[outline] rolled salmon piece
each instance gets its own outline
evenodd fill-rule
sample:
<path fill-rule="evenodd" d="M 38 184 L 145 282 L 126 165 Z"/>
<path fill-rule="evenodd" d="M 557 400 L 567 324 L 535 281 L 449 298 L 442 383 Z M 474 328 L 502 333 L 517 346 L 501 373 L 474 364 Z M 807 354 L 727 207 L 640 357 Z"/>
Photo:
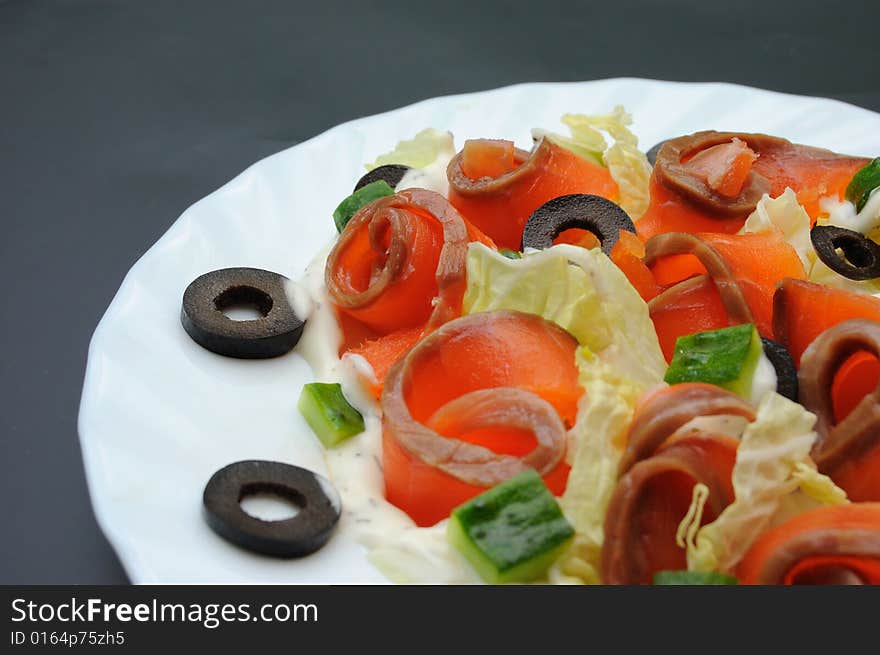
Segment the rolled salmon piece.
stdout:
<path fill-rule="evenodd" d="M 755 418 L 754 409 L 749 403 L 735 393 L 711 384 L 701 383 L 682 383 L 658 389 L 648 394 L 637 408 L 628 432 L 626 447 L 619 467 L 620 475 L 624 474 L 641 460 L 651 456 L 681 427 L 697 416 L 730 415 L 743 417 L 752 422 Z"/>
<path fill-rule="evenodd" d="M 543 138 L 531 153 L 520 149 L 513 150 L 513 168 L 504 172 L 504 168 L 488 167 L 483 171 L 465 166 L 464 151 L 459 153 L 451 160 L 447 170 L 449 185 L 449 200 L 458 211 L 489 237 L 501 248 L 520 250 L 525 223 L 535 210 L 548 201 L 561 196 L 578 193 L 598 195 L 611 200 L 617 200 L 619 190 L 608 169 Z"/>
<path fill-rule="evenodd" d="M 880 502 L 825 506 L 798 515 L 761 536 L 750 549 L 737 567 L 737 576 L 741 583 L 766 585 L 825 584 L 880 584 Z"/>
<path fill-rule="evenodd" d="M 880 323 L 864 319 L 852 319 L 838 324 L 824 332 L 812 342 L 802 355 L 799 376 L 800 402 L 817 416 L 816 430 L 819 436 L 811 454 L 820 471 L 829 476 L 855 501 L 880 501 L 880 384 L 865 394 L 843 420 L 836 422 L 832 394 L 834 382 L 845 363 L 854 355 L 865 352 L 880 358 Z"/>
<path fill-rule="evenodd" d="M 690 507 L 694 485 L 705 484 L 709 491 L 700 524 L 712 522 L 734 499 L 732 476 L 738 441 L 728 436 L 702 435 L 679 439 L 662 447 L 654 454 L 633 465 L 620 479 L 608 507 L 604 527 L 604 540 L 601 556 L 601 579 L 604 584 L 650 584 L 655 573 L 661 570 L 681 570 L 687 568 L 686 551 L 675 542 L 678 526 Z"/>
<path fill-rule="evenodd" d="M 424 326 L 431 329 L 460 314 L 462 297 L 466 286 L 465 271 L 467 244 L 473 240 L 492 245 L 491 241 L 471 225 L 437 192 L 413 188 L 377 200 L 358 211 L 346 226 L 328 257 L 325 270 L 325 280 L 330 298 L 339 311 L 370 329 L 378 336 L 404 329 Z"/>
<path fill-rule="evenodd" d="M 513 311 L 496 311 L 464 316 L 446 323 L 416 344 L 389 372 L 381 398 L 383 414 L 383 466 L 387 499 L 408 513 L 418 525 L 431 525 L 448 516 L 452 508 L 487 489 L 529 468 L 536 470 L 555 494 L 562 494 L 569 469 L 564 460 L 566 427 L 576 418 L 578 400 L 583 392 L 578 382 L 575 361 L 576 340 L 555 324 L 537 316 Z"/>
<path fill-rule="evenodd" d="M 718 329 L 730 325 L 754 323 L 760 334 L 768 338 L 773 335 L 773 319 L 774 297 L 778 283 L 785 279 L 804 279 L 805 271 L 797 252 L 786 242 L 781 231 L 773 230 L 765 233 L 734 235 L 715 233 L 699 233 L 673 232 L 656 235 L 647 241 L 645 262 L 660 286 L 669 288 L 651 300 L 649 307 L 665 354 L 670 357 L 676 337 L 708 329 Z M 706 273 L 714 283 L 715 288 L 695 289 L 692 279 Z M 720 316 L 714 311 L 719 298 L 728 316 Z"/>
<path fill-rule="evenodd" d="M 672 231 L 737 233 L 765 193 L 776 198 L 791 187 L 812 218 L 819 217 L 819 200 L 827 195 L 842 199 L 846 187 L 855 173 L 871 160 L 835 153 L 828 150 L 793 143 L 783 138 L 762 134 L 704 131 L 668 140 L 659 149 L 650 184 L 651 202 L 647 211 L 637 223 L 638 234 L 646 240 L 654 235 Z"/>
<path fill-rule="evenodd" d="M 773 317 L 773 338 L 786 346 L 798 367 L 805 350 L 822 332 L 849 319 L 868 319 L 880 323 L 880 299 L 865 293 L 858 293 L 804 280 L 787 278 L 778 283 L 774 298 Z"/>

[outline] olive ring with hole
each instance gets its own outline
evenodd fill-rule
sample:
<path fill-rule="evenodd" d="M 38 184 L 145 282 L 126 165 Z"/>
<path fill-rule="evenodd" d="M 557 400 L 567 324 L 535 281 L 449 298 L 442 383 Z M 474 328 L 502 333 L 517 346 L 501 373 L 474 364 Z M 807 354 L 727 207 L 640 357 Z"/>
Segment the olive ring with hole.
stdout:
<path fill-rule="evenodd" d="M 370 183 L 383 180 L 393 189 L 400 183 L 406 173 L 410 170 L 409 166 L 398 164 L 383 165 L 371 170 L 359 179 L 354 188 L 354 192 Z"/>
<path fill-rule="evenodd" d="M 810 235 L 814 248 L 819 259 L 832 270 L 852 280 L 866 280 L 880 277 L 880 245 L 859 232 L 831 225 L 821 226 L 812 227 Z M 838 249 L 842 250 L 843 256 L 838 253 Z"/>
<path fill-rule="evenodd" d="M 620 229 L 635 233 L 635 226 L 628 214 L 617 204 L 600 196 L 584 194 L 571 194 L 555 198 L 545 203 L 536 209 L 526 222 L 523 234 L 521 248 L 546 249 L 553 245 L 553 241 L 559 234 L 568 229 L 577 228 L 591 231 L 599 240 L 603 251 L 608 256 L 619 237 Z"/>
<path fill-rule="evenodd" d="M 197 278 L 184 291 L 180 320 L 185 330 L 195 342 L 214 353 L 234 358 L 253 359 L 277 357 L 290 351 L 300 339 L 304 325 L 291 306 L 284 288 L 288 278 L 276 273 L 255 268 L 229 268 L 212 271 Z M 254 320 L 236 321 L 225 315 L 224 310 L 240 305 L 247 305 L 256 308 L 262 316 Z"/>
<path fill-rule="evenodd" d="M 341 501 L 338 493 L 331 483 L 322 476 L 303 468 L 278 462 L 257 460 L 246 460 L 230 464 L 215 472 L 205 487 L 203 497 L 204 516 L 211 529 L 226 540 L 251 551 L 280 558 L 301 557 L 312 553 L 324 546 L 331 536 L 341 514 Z M 260 493 L 270 493 L 289 500 L 301 510 L 291 518 L 274 521 L 266 521 L 250 515 L 241 506 L 241 501 L 248 496 Z"/>

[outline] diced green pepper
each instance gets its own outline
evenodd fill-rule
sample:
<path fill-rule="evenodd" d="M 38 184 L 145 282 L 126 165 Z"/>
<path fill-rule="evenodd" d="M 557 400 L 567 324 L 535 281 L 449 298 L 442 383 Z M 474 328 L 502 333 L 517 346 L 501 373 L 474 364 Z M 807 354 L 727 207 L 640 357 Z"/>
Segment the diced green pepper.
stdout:
<path fill-rule="evenodd" d="M 702 332 L 680 337 L 676 341 L 673 358 L 663 379 L 670 384 L 689 382 L 703 382 L 717 385 L 748 398 L 750 393 L 755 371 L 763 351 L 760 335 L 752 324 L 745 324 L 712 331 Z"/>
<path fill-rule="evenodd" d="M 309 383 L 304 386 L 298 402 L 298 409 L 316 435 L 325 447 L 330 448 L 355 435 L 364 431 L 365 427 L 362 415 L 346 401 L 339 383 Z"/>
<path fill-rule="evenodd" d="M 461 505 L 452 511 L 447 532 L 448 539 L 464 556 L 487 583 L 494 584 L 531 581 L 543 574 L 569 544 L 575 532 L 565 518 L 555 498 L 535 471 L 530 469 L 498 485 Z"/>
<path fill-rule="evenodd" d="M 654 574 L 653 581 L 653 585 L 738 585 L 738 580 L 734 577 L 716 572 L 708 572 L 677 570 L 668 570 L 666 571 L 660 571 Z"/>
<path fill-rule="evenodd" d="M 873 190 L 880 187 L 880 156 L 861 169 L 856 173 L 847 187 L 845 193 L 845 198 L 854 204 L 857 212 L 861 211 L 867 202 Z"/>
<path fill-rule="evenodd" d="M 507 249 L 501 249 L 497 252 L 503 256 L 510 259 L 522 259 L 522 254 L 518 251 Z"/>
<path fill-rule="evenodd" d="M 394 194 L 394 189 L 384 180 L 377 180 L 362 187 L 342 201 L 333 212 L 333 217 L 337 230 L 341 233 L 354 214 L 363 207 L 382 197 L 388 196 Z"/>

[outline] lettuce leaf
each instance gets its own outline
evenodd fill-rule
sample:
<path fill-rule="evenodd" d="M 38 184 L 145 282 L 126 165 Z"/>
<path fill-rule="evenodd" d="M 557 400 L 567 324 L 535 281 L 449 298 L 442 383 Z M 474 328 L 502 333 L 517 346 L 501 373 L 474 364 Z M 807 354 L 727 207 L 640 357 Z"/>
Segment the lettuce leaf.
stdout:
<path fill-rule="evenodd" d="M 805 270 L 809 271 L 816 258 L 810 237 L 811 219 L 805 210 L 799 203 L 795 192 L 787 187 L 783 194 L 775 198 L 771 198 L 768 194 L 764 194 L 754 210 L 747 219 L 740 233 L 757 233 L 769 231 L 777 228 L 781 230 L 785 239 L 794 249 L 802 260 Z"/>
<path fill-rule="evenodd" d="M 619 269 L 598 249 L 589 250 L 569 245 L 558 245 L 546 250 L 526 253 L 521 260 L 510 260 L 482 245 L 474 242 L 469 247 L 467 262 L 468 287 L 464 299 L 464 313 L 509 309 L 537 314 L 560 325 L 575 337 L 581 346 L 576 353 L 579 381 L 585 391 L 579 403 L 577 420 L 569 433 L 568 459 L 572 467 L 561 504 L 576 533 L 573 545 L 550 569 L 549 580 L 558 583 L 597 583 L 605 512 L 617 482 L 618 465 L 624 449 L 626 433 L 638 399 L 644 391 L 662 382 L 666 366 L 646 305 Z"/>
<path fill-rule="evenodd" d="M 390 164 L 399 164 L 418 169 L 426 168 L 442 155 L 451 158 L 455 153 L 453 135 L 449 132 L 442 131 L 431 128 L 427 128 L 419 132 L 413 139 L 400 141 L 393 151 L 380 156 L 373 163 L 365 165 L 367 169 L 371 170 L 380 166 Z"/>
<path fill-rule="evenodd" d="M 733 472 L 734 502 L 726 508 L 715 521 L 700 528 L 695 534 L 683 524 L 699 516 L 701 508 L 689 511 L 678 534 L 689 533 L 687 548 L 688 566 L 690 570 L 731 572 L 753 543 L 762 533 L 794 515 L 822 504 L 846 502 L 845 494 L 826 476 L 819 474 L 809 454 L 816 437 L 813 427 L 817 418 L 800 405 L 774 392 L 764 396 L 758 408 L 756 420 L 747 426 L 741 439 Z M 694 503 L 705 502 L 705 494 L 694 493 Z"/>
<path fill-rule="evenodd" d="M 577 420 L 570 432 L 569 462 L 571 467 L 566 488 L 560 503 L 567 517 L 577 531 L 572 546 L 551 568 L 551 580 L 558 582 L 576 582 L 595 584 L 600 582 L 599 567 L 601 548 L 604 541 L 604 521 L 607 508 L 617 484 L 619 463 L 624 451 L 626 435 L 639 398 L 649 386 L 633 380 L 617 370 L 615 351 L 595 355 L 586 347 L 581 347 L 576 356 L 580 383 L 585 391 L 580 401 Z M 663 383 L 658 377 L 653 384 Z"/>
<path fill-rule="evenodd" d="M 649 187 L 651 168 L 644 153 L 638 150 L 638 139 L 627 127 L 632 124 L 632 117 L 620 106 L 616 106 L 611 113 L 598 115 L 566 114 L 560 119 L 569 129 L 571 136 L 567 137 L 541 130 L 533 130 L 533 138 L 545 137 L 587 159 L 606 166 L 620 190 L 619 204 L 635 221 L 644 214 L 650 202 Z M 613 141 L 610 147 L 604 135 L 608 135 Z"/>
<path fill-rule="evenodd" d="M 601 250 L 562 244 L 540 251 L 528 252 L 519 260 L 508 259 L 480 243 L 470 243 L 467 257 L 467 288 L 463 302 L 464 313 L 510 309 L 536 314 L 556 323 L 574 336 L 581 345 L 598 354 L 603 361 L 613 361 L 619 374 L 645 386 L 654 384 L 662 379 L 666 366 L 646 304 L 631 285 L 625 276 Z"/>

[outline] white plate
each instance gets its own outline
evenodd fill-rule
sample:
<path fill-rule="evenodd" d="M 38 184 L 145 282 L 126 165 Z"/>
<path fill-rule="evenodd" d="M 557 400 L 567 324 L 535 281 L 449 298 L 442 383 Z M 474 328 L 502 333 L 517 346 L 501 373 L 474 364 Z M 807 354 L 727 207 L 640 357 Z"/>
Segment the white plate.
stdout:
<path fill-rule="evenodd" d="M 308 366 L 297 353 L 266 361 L 240 361 L 216 356 L 195 345 L 180 327 L 179 315 L 182 290 L 200 273 L 228 266 L 251 266 L 273 270 L 295 279 L 319 249 L 335 235 L 330 213 L 364 171 L 362 165 L 428 126 L 453 131 L 458 146 L 468 137 L 510 138 L 528 149 L 532 126 L 564 131 L 558 119 L 565 112 L 600 113 L 622 103 L 635 117 L 634 129 L 644 149 L 667 137 L 709 128 L 770 133 L 803 143 L 868 157 L 880 154 L 880 115 L 833 100 L 793 96 L 727 84 L 689 84 L 631 79 L 616 79 L 578 83 L 525 84 L 472 94 L 431 99 L 398 110 L 342 124 L 306 142 L 258 162 L 223 187 L 190 207 L 132 268 L 96 330 L 91 343 L 79 419 L 79 431 L 90 492 L 97 518 L 134 583 L 384 583 L 343 525 L 327 546 L 313 556 L 289 562 L 247 554 L 215 536 L 200 518 L 202 486 L 216 469 L 239 459 L 285 460 L 326 474 L 321 451 L 295 407 L 301 385 L 312 379 Z"/>

